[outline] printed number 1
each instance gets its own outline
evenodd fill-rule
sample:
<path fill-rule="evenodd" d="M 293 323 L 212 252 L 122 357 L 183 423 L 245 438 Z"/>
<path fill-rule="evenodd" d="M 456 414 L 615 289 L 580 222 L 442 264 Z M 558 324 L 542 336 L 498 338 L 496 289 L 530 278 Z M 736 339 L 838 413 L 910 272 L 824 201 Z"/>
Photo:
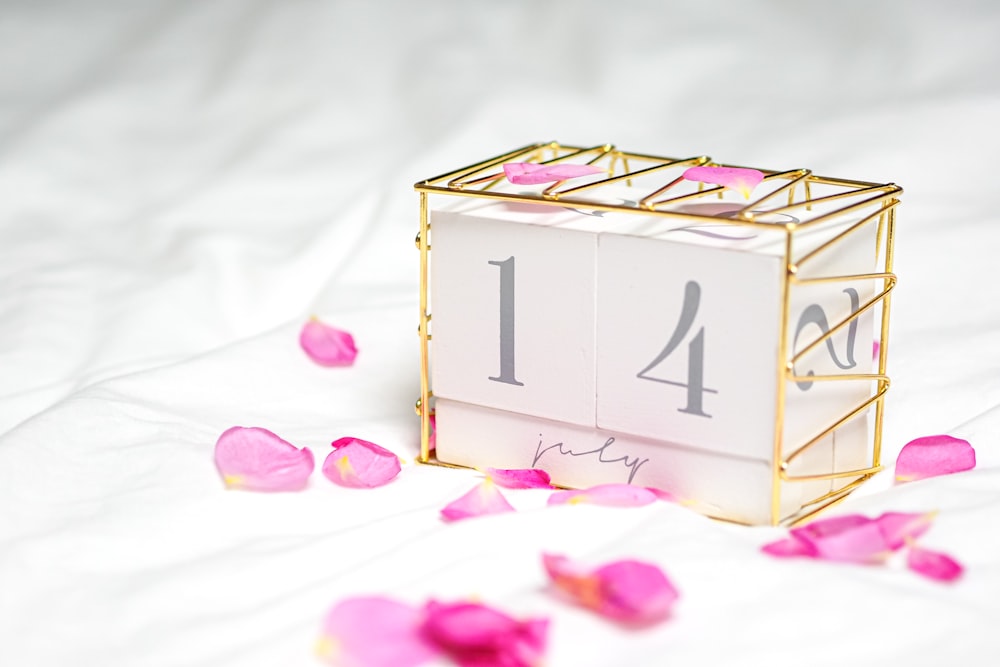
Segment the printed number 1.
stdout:
<path fill-rule="evenodd" d="M 694 281 L 688 281 L 685 286 L 684 299 L 679 320 L 669 340 L 657 356 L 635 376 L 638 378 L 687 388 L 687 405 L 683 408 L 677 408 L 680 412 L 708 418 L 712 417 L 703 410 L 703 393 L 718 393 L 717 390 L 704 388 L 704 327 L 701 327 L 688 344 L 688 375 L 686 384 L 679 382 L 651 376 L 647 374 L 671 355 L 684 339 L 692 328 L 700 303 L 700 285 Z"/>
<path fill-rule="evenodd" d="M 488 264 L 499 267 L 500 271 L 500 303 L 499 310 L 500 374 L 496 377 L 489 376 L 488 380 L 519 386 L 525 386 L 522 382 L 517 381 L 515 375 L 515 350 L 514 346 L 515 328 L 515 302 L 514 298 L 515 276 L 515 258 L 512 256 L 502 261 L 488 260 Z"/>

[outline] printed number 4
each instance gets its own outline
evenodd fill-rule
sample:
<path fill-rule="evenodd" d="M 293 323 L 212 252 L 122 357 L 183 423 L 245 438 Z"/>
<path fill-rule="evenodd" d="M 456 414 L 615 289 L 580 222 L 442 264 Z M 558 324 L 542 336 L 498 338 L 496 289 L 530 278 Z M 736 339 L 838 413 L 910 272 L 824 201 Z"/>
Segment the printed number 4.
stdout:
<path fill-rule="evenodd" d="M 699 308 L 701 288 L 696 281 L 688 281 L 685 286 L 684 298 L 679 320 L 667 343 L 657 356 L 635 376 L 638 378 L 686 388 L 687 392 L 687 405 L 677 411 L 702 417 L 711 418 L 703 409 L 703 393 L 719 393 L 715 389 L 704 388 L 704 327 L 701 327 L 688 344 L 688 363 L 687 384 L 649 375 L 649 373 L 669 357 L 676 349 L 690 332 Z"/>

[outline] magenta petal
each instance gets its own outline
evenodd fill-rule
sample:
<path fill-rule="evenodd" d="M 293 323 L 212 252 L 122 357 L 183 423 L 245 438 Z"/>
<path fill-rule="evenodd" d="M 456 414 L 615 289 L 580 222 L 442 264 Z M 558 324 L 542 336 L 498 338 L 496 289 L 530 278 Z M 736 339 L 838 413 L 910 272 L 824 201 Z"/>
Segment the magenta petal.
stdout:
<path fill-rule="evenodd" d="M 332 327 L 323 323 L 317 319 L 311 318 L 302 328 L 299 339 L 300 345 L 307 355 L 317 364 L 325 366 L 352 366 L 357 355 L 357 351 L 353 337 L 350 333 Z"/>
<path fill-rule="evenodd" d="M 653 487 L 646 487 L 649 491 L 655 495 L 657 499 L 666 502 L 681 503 L 680 499 L 672 493 L 664 490 Z"/>
<path fill-rule="evenodd" d="M 503 167 L 506 177 L 511 183 L 525 185 L 539 184 L 560 181 L 587 175 L 605 172 L 606 170 L 593 165 L 564 163 L 546 164 L 521 162 L 517 163 L 505 163 Z"/>
<path fill-rule="evenodd" d="M 219 438 L 215 446 L 215 462 L 218 470 L 228 488 L 258 491 L 295 491 L 304 489 L 315 466 L 312 452 L 307 448 L 299 449 L 264 428 L 236 426 L 226 430 Z"/>
<path fill-rule="evenodd" d="M 452 603 L 448 604 L 431 601 L 426 606 L 423 630 L 428 637 L 460 665 L 464 667 L 534 667 L 540 664 L 546 648 L 548 624 L 548 619 L 531 619 L 519 621 L 502 612 L 482 604 L 470 602 Z"/>
<path fill-rule="evenodd" d="M 515 511 L 497 487 L 490 479 L 487 479 L 459 498 L 445 506 L 441 511 L 442 516 L 447 522 L 485 515 Z"/>
<path fill-rule="evenodd" d="M 762 551 L 770 555 L 777 557 L 816 557 L 818 551 L 808 543 L 793 537 L 783 539 L 767 544 L 762 547 Z"/>
<path fill-rule="evenodd" d="M 886 512 L 875 520 L 883 537 L 885 543 L 888 548 L 895 551 L 920 536 L 928 530 L 936 514 L 935 512 L 921 513 L 910 513 Z"/>
<path fill-rule="evenodd" d="M 486 475 L 501 487 L 515 489 L 544 488 L 552 488 L 549 474 L 543 470 L 537 469 L 505 469 L 487 468 Z"/>
<path fill-rule="evenodd" d="M 419 609 L 384 597 L 360 597 L 344 600 L 332 608 L 325 619 L 321 636 L 317 646 L 317 653 L 332 665 L 362 667 L 415 667 L 436 658 L 441 652 L 424 634 L 422 628 L 424 613 Z"/>
<path fill-rule="evenodd" d="M 910 547 L 907 557 L 907 566 L 912 570 L 924 576 L 937 581 L 946 582 L 951 582 L 959 578 L 964 572 L 963 566 L 948 555 L 919 547 L 914 545 Z"/>
<path fill-rule="evenodd" d="M 658 566 L 634 560 L 622 560 L 609 563 L 590 571 L 562 556 L 543 554 L 543 563 L 556 588 L 578 603 L 614 620 L 630 623 L 649 623 L 665 619 L 679 595 L 677 591 Z"/>
<path fill-rule="evenodd" d="M 647 488 L 623 484 L 604 484 L 581 490 L 569 490 L 554 492 L 548 499 L 547 505 L 591 503 L 599 505 L 624 507 L 646 505 L 657 501 L 657 495 Z"/>
<path fill-rule="evenodd" d="M 332 482 L 341 486 L 357 488 L 373 488 L 386 484 L 396 477 L 401 469 L 399 458 L 392 452 L 374 443 L 354 438 L 342 438 L 332 443 L 334 450 L 325 459 L 322 470 L 324 475 Z"/>
<path fill-rule="evenodd" d="M 431 453 L 436 450 L 436 416 L 433 414 L 429 416 L 430 428 L 430 432 L 428 440 L 428 449 Z"/>
<path fill-rule="evenodd" d="M 714 184 L 739 191 L 748 199 L 753 189 L 764 179 L 764 174 L 757 169 L 722 167 L 700 166 L 687 169 L 683 174 L 683 179 Z"/>
<path fill-rule="evenodd" d="M 805 543 L 814 552 L 813 557 L 829 560 L 862 563 L 883 562 L 890 552 L 877 522 L 862 515 L 846 515 L 815 521 L 790 531 L 791 537 Z"/>
<path fill-rule="evenodd" d="M 899 453 L 896 463 L 896 482 L 906 482 L 968 470 L 976 466 L 976 453 L 968 441 L 946 435 L 935 435 L 916 439 L 906 444 Z"/>

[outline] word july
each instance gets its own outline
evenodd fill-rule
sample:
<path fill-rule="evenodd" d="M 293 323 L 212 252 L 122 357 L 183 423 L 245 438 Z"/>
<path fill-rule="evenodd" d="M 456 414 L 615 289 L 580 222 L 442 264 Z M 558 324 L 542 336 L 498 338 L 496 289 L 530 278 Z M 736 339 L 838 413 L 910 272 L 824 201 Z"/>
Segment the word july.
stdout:
<path fill-rule="evenodd" d="M 615 442 L 615 437 L 608 437 L 602 446 L 586 451 L 578 452 L 565 446 L 563 442 L 556 443 L 552 445 L 544 446 L 544 441 L 540 439 L 538 443 L 531 467 L 535 466 L 544 455 L 550 451 L 555 450 L 559 455 L 577 457 L 596 455 L 599 463 L 612 464 L 620 463 L 629 470 L 627 481 L 631 483 L 638 470 L 650 460 L 646 458 L 632 457 L 626 454 L 615 458 L 606 458 L 607 451 Z"/>

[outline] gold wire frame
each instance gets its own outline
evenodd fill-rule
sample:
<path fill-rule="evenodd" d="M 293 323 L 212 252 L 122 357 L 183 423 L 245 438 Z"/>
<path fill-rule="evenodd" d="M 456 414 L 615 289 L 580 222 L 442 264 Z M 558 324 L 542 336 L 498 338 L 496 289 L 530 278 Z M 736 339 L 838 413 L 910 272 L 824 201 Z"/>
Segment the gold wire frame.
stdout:
<path fill-rule="evenodd" d="M 556 206 L 581 205 L 591 210 L 677 218 L 744 227 L 784 231 L 784 270 L 781 286 L 775 432 L 772 455 L 770 525 L 800 523 L 840 501 L 880 470 L 885 397 L 891 381 L 886 373 L 891 293 L 897 281 L 893 269 L 896 209 L 902 189 L 899 185 L 817 176 L 807 169 L 780 171 L 760 169 L 766 181 L 787 181 L 763 196 L 749 201 L 729 218 L 668 210 L 679 202 L 721 196 L 724 188 L 699 186 L 697 192 L 669 195 L 684 180 L 679 176 L 645 193 L 634 205 L 580 198 L 580 194 L 623 182 L 631 186 L 635 180 L 669 168 L 688 166 L 738 166 L 718 163 L 705 155 L 679 159 L 623 151 L 608 143 L 586 148 L 550 142 L 532 144 L 414 184 L 419 196 L 419 231 L 414 242 L 420 253 L 419 327 L 421 387 L 415 410 L 420 419 L 420 450 L 418 462 L 458 467 L 438 460 L 430 449 L 433 392 L 430 385 L 431 314 L 428 301 L 431 241 L 429 195 L 443 195 L 504 200 Z M 821 283 L 849 283 L 864 280 L 881 281 L 881 291 L 799 351 L 790 355 L 788 329 L 791 286 Z M 792 452 L 784 448 L 785 395 L 787 383 L 805 380 L 812 382 L 868 382 L 873 388 L 869 397 Z M 799 377 L 794 373 L 795 363 L 866 312 L 879 308 L 877 372 Z M 788 472 L 793 461 L 873 405 L 875 410 L 870 463 L 864 468 L 807 475 L 793 475 Z M 877 224 L 876 254 L 881 270 L 870 273 L 799 278 L 799 270 L 820 254 L 869 224 Z M 608 176 L 579 185 L 566 185 L 566 181 L 558 181 L 538 192 L 501 192 L 492 189 L 506 179 L 501 165 L 512 161 L 546 164 L 569 162 L 604 166 Z M 843 220 L 843 216 L 863 211 L 868 206 L 875 210 L 801 257 L 793 258 L 793 241 L 799 231 Z M 783 482 L 847 481 L 841 486 L 803 503 L 799 510 L 788 516 L 781 517 L 781 494 Z M 782 195 L 788 195 L 786 204 L 766 209 L 769 216 L 794 213 L 802 217 L 780 224 L 756 220 L 754 211 Z M 813 185 L 837 186 L 840 192 L 813 198 Z M 852 200 L 836 209 L 810 215 L 818 205 L 826 206 L 843 199 Z"/>

